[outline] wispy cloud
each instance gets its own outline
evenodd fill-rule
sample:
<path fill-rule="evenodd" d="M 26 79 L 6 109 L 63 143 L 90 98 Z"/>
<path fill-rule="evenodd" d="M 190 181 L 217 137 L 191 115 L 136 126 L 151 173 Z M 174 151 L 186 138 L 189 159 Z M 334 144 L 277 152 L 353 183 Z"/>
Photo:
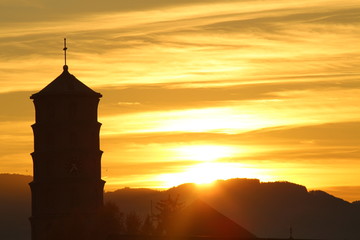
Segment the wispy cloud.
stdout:
<path fill-rule="evenodd" d="M 286 2 L 279 3 L 271 1 L 265 3 L 256 1 L 246 2 L 234 1 L 224 2 L 210 1 L 188 2 L 172 2 L 156 1 L 156 3 L 136 4 L 121 1 L 121 4 L 109 3 L 109 10 L 95 11 L 97 3 L 91 3 L 83 9 L 75 2 L 71 9 L 75 9 L 78 13 L 76 17 L 65 17 L 71 11 L 60 11 L 66 4 L 38 2 L 36 8 L 52 9 L 51 13 L 65 14 L 64 18 L 54 19 L 44 17 L 46 21 L 32 21 L 5 26 L 0 42 L 3 48 L 2 55 L 4 59 L 10 60 L 10 65 L 3 65 L 5 76 L 15 78 L 7 66 L 12 66 L 11 59 L 23 62 L 25 76 L 31 75 L 31 68 L 37 67 L 30 59 L 49 59 L 53 62 L 61 63 L 61 42 L 64 35 L 71 37 L 71 48 L 77 51 L 68 52 L 79 73 L 88 78 L 97 77 L 96 85 L 136 82 L 201 81 L 212 79 L 231 80 L 248 79 L 256 75 L 258 79 L 264 80 L 270 77 L 280 78 L 289 75 L 306 75 L 310 72 L 318 74 L 357 74 L 358 62 L 354 58 L 359 50 L 354 49 L 359 34 L 357 26 L 359 22 L 356 12 L 356 3 L 348 2 L 339 6 L 337 1 L 327 2 L 326 8 L 320 0 L 305 5 Z M 49 66 L 48 74 L 56 72 L 55 66 Z M 159 5 L 171 9 L 167 11 L 159 10 Z M 41 60 L 42 66 L 47 66 L 48 60 Z M 213 5 L 217 10 L 210 9 L 208 4 Z M 118 9 L 118 5 L 129 7 Z M 137 8 L 143 8 L 140 13 Z"/>

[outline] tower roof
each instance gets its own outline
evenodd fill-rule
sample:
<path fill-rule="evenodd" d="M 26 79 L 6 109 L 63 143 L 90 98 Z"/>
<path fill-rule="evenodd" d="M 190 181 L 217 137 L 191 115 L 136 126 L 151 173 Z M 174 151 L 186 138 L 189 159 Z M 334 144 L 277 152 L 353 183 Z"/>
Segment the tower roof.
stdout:
<path fill-rule="evenodd" d="M 70 95 L 91 96 L 97 97 L 99 98 L 103 96 L 101 94 L 96 92 L 84 84 L 80 81 L 73 75 L 69 73 L 67 65 L 64 65 L 62 74 L 60 75 L 43 89 L 37 93 L 33 94 L 30 98 L 33 99 L 39 96 L 60 95 Z"/>

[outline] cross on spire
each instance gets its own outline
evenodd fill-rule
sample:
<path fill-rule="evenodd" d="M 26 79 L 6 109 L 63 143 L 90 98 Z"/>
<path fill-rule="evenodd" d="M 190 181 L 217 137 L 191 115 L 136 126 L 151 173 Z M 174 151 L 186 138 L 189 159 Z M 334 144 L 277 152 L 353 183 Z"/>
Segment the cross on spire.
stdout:
<path fill-rule="evenodd" d="M 64 49 L 63 47 L 64 53 L 64 57 L 65 67 L 67 64 L 67 57 L 66 53 L 67 49 L 66 42 L 66 38 L 64 38 Z"/>

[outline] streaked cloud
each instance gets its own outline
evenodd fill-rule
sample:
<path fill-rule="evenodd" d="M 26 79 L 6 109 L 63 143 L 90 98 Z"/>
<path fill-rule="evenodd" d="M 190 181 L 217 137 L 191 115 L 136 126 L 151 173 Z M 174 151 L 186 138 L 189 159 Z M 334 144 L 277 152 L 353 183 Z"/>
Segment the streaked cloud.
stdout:
<path fill-rule="evenodd" d="M 326 7 L 322 1 L 314 1 L 304 6 L 298 3 L 269 1 L 265 3 L 256 1 L 249 2 L 237 1 L 222 2 L 210 1 L 217 11 L 209 7 L 208 2 L 195 3 L 191 6 L 175 1 L 168 12 L 156 8 L 137 12 L 117 11 L 115 6 L 108 12 L 97 11 L 93 14 L 81 15 L 81 9 L 76 17 L 40 22 L 29 22 L 18 25 L 5 27 L 0 41 L 5 49 L 4 57 L 20 55 L 16 62 L 22 61 L 25 72 L 36 67 L 28 58 L 48 59 L 61 64 L 61 42 L 64 34 L 70 38 L 71 48 L 77 51 L 69 51 L 69 57 L 79 73 L 98 84 L 114 84 L 134 82 L 205 81 L 220 79 L 225 80 L 247 81 L 255 78 L 265 80 L 269 77 L 280 78 L 287 75 L 300 76 L 307 75 L 312 72 L 319 74 L 357 73 L 357 61 L 352 60 L 358 50 L 354 49 L 358 33 L 358 19 L 356 15 L 356 2 L 351 1 L 338 5 L 338 1 L 327 1 Z M 49 68 L 42 76 L 53 74 L 59 69 L 47 64 L 48 60 L 44 60 L 41 65 Z M 5 77 L 16 78 L 5 65 Z M 48 3 L 54 13 L 59 3 Z M 134 3 L 133 7 L 145 7 Z M 195 53 L 189 58 L 189 52 Z"/>

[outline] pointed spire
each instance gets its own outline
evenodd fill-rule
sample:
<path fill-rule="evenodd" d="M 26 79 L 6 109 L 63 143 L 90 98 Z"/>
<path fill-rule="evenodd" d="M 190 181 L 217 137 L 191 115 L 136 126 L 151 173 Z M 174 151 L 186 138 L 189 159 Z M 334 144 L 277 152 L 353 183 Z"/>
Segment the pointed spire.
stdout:
<path fill-rule="evenodd" d="M 33 94 L 30 98 L 35 99 L 39 97 L 47 95 L 55 96 L 66 96 L 70 95 L 93 96 L 101 99 L 102 95 L 96 92 L 77 79 L 74 75 L 70 74 L 68 70 L 66 54 L 67 49 L 66 42 L 66 38 L 64 38 L 64 56 L 65 64 L 63 67 L 63 71 L 57 78 L 47 85 L 47 86 L 37 93 Z"/>
<path fill-rule="evenodd" d="M 66 50 L 67 52 L 66 39 L 65 37 L 64 40 L 64 49 L 63 47 L 64 53 L 64 63 L 65 63 L 63 68 L 66 72 L 68 70 L 67 61 L 67 55 L 65 54 L 67 54 Z"/>

